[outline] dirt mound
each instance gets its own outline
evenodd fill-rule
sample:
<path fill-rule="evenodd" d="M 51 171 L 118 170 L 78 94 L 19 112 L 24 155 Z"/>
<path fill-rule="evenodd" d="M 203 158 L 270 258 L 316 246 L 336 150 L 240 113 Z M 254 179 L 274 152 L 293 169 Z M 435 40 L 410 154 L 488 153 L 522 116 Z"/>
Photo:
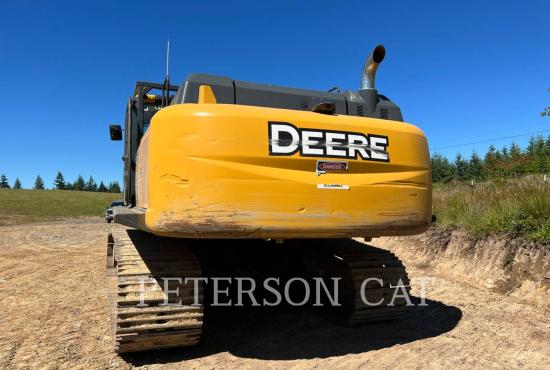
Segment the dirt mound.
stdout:
<path fill-rule="evenodd" d="M 430 270 L 439 275 L 475 285 L 496 292 L 513 296 L 520 299 L 546 308 L 550 308 L 550 246 L 542 244 L 504 236 L 493 236 L 482 238 L 476 238 L 464 231 L 433 227 L 420 236 L 382 238 L 376 239 L 372 243 L 393 251 L 404 258 L 407 262 L 421 268 Z"/>

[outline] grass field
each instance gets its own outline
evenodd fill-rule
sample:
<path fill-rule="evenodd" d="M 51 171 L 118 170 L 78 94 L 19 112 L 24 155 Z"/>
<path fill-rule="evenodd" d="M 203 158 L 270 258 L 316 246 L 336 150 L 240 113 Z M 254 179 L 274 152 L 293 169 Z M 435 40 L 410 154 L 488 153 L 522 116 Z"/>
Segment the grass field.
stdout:
<path fill-rule="evenodd" d="M 10 190 L 0 189 L 0 225 L 14 224 L 52 220 L 72 217 L 99 216 L 103 215 L 106 207 L 111 201 L 121 199 L 122 195 L 114 193 L 83 192 L 79 191 L 35 190 Z"/>
<path fill-rule="evenodd" d="M 437 216 L 437 223 L 446 226 L 462 228 L 478 236 L 497 233 L 505 233 L 550 243 L 550 184 L 544 182 L 539 178 L 527 177 L 522 179 L 499 182 L 484 182 L 473 186 L 463 183 L 436 185 L 434 189 L 433 213 Z M 104 214 L 105 208 L 111 201 L 121 199 L 122 194 L 70 191 L 45 190 L 41 191 L 27 190 L 2 190 L 0 192 L 0 225 L 34 222 L 74 217 L 93 216 L 100 216 Z"/>
<path fill-rule="evenodd" d="M 482 235 L 498 233 L 504 233 L 550 243 L 550 183 L 544 181 L 539 177 L 530 176 L 525 178 L 498 182 L 487 182 L 476 184 L 472 186 L 463 183 L 442 185 L 436 184 L 433 195 L 433 211 L 441 225 L 462 228 L 476 235 Z"/>

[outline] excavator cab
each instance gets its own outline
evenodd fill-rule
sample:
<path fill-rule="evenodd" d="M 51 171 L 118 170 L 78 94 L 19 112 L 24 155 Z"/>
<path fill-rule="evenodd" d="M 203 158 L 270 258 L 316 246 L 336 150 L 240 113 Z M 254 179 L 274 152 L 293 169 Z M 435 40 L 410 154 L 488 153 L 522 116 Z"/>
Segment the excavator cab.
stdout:
<path fill-rule="evenodd" d="M 126 108 L 124 131 L 120 125 L 109 125 L 111 140 L 116 141 L 124 139 L 124 154 L 122 158 L 124 165 L 124 200 L 126 205 L 135 206 L 135 182 L 136 154 L 142 137 L 149 127 L 152 117 L 164 107 L 168 105 L 175 95 L 174 93 L 178 90 L 179 86 L 155 83 L 150 82 L 138 81 L 135 86 L 133 95 L 128 100 Z"/>

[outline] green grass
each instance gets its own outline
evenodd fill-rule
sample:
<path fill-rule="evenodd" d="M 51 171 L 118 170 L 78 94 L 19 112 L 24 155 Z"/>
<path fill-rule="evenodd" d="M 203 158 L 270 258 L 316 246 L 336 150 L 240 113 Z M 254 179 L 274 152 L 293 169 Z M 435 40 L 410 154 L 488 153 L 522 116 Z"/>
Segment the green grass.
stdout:
<path fill-rule="evenodd" d="M 41 190 L 12 190 L 0 189 L 0 225 L 14 224 L 34 222 L 77 217 L 96 216 L 103 216 L 106 207 L 111 201 L 121 199 L 123 195 L 114 193 L 104 193 L 73 191 Z"/>
<path fill-rule="evenodd" d="M 541 178 L 528 177 L 520 179 L 496 182 L 485 182 L 471 186 L 464 183 L 439 185 L 434 185 L 433 211 L 437 218 L 437 223 L 446 226 L 459 227 L 479 236 L 490 234 L 509 234 L 534 240 L 550 243 L 550 183 L 544 183 Z"/>

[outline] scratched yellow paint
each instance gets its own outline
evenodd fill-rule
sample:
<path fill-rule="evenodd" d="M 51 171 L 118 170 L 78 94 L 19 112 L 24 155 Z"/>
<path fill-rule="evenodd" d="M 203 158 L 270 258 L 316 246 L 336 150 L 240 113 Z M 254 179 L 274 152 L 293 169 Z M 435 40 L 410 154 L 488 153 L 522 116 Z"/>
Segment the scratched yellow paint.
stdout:
<path fill-rule="evenodd" d="M 427 140 L 421 130 L 411 124 L 362 117 L 327 115 L 311 112 L 225 104 L 183 104 L 166 107 L 155 115 L 139 149 L 137 165 L 137 205 L 146 209 L 145 223 L 147 230 L 159 235 L 179 237 L 234 238 L 352 237 L 357 236 L 404 235 L 421 232 L 427 228 L 431 219 L 431 180 Z M 299 128 L 327 129 L 388 136 L 390 163 L 361 160 L 349 160 L 349 170 L 339 173 L 316 174 L 316 161 L 323 158 L 302 157 L 297 153 L 291 156 L 269 156 L 268 121 L 288 122 Z M 318 189 L 316 184 L 336 184 L 349 186 L 349 190 Z"/>

